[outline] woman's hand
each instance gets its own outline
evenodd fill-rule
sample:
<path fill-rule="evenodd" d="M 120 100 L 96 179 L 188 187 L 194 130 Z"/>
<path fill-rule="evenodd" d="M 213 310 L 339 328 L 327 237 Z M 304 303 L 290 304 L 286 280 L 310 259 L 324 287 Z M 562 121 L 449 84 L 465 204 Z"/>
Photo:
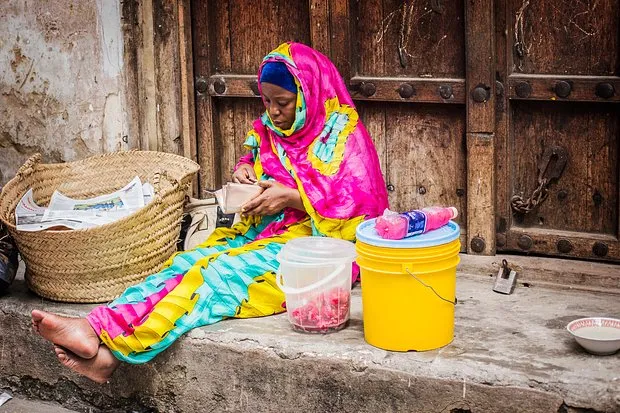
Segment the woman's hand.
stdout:
<path fill-rule="evenodd" d="M 252 184 L 256 183 L 257 179 L 255 174 L 254 169 L 251 165 L 247 164 L 242 164 L 235 170 L 232 176 L 233 182 L 237 183 Z"/>
<path fill-rule="evenodd" d="M 278 213 L 288 206 L 297 209 L 304 210 L 300 194 L 297 190 L 274 181 L 259 181 L 258 183 L 265 191 L 243 205 L 242 210 L 242 215 L 252 215 L 259 216 L 272 215 Z"/>

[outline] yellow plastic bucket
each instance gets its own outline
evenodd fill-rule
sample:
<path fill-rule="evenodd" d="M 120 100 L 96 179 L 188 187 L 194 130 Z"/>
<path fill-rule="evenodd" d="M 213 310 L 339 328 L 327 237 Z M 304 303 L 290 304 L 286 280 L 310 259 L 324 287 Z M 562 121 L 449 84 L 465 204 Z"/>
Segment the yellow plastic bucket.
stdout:
<path fill-rule="evenodd" d="M 454 339 L 454 312 L 456 285 L 456 267 L 460 260 L 460 230 L 458 224 L 451 221 L 445 226 L 425 234 L 399 240 L 385 240 L 375 232 L 375 220 L 368 220 L 358 226 L 356 248 L 358 255 L 357 262 L 361 270 L 361 281 L 364 333 L 366 341 L 373 346 L 392 351 L 422 351 L 436 349 L 448 344 Z"/>

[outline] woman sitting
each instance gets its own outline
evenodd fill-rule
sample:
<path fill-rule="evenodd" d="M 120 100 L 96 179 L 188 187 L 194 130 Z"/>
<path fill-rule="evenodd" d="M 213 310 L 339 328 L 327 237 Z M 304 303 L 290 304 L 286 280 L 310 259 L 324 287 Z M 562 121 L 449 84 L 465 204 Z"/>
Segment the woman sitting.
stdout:
<path fill-rule="evenodd" d="M 275 283 L 275 273 L 279 265 L 275 256 L 289 239 L 310 235 L 333 237 L 354 241 L 356 226 L 364 220 L 378 216 L 387 206 L 387 194 L 377 154 L 371 139 L 359 118 L 353 102 L 337 69 L 324 55 L 303 44 L 285 43 L 267 55 L 259 68 L 259 89 L 267 111 L 254 123 L 245 143 L 250 152 L 240 160 L 233 175 L 234 182 L 256 183 L 263 188 L 263 192 L 244 205 L 242 221 L 230 228 L 217 228 L 207 241 L 193 250 L 175 254 L 160 272 L 129 288 L 109 305 L 97 307 L 82 319 L 64 317 L 37 310 L 32 311 L 33 327 L 40 335 L 54 344 L 58 359 L 67 367 L 98 382 L 106 382 L 122 361 L 135 364 L 149 361 L 189 330 L 214 323 L 226 318 L 244 318 L 271 315 L 285 311 L 284 296 Z"/>

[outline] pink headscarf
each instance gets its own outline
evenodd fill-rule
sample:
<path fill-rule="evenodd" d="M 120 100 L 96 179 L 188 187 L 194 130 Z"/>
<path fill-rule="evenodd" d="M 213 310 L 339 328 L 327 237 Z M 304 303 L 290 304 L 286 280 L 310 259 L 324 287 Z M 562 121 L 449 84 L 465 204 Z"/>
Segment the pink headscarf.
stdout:
<path fill-rule="evenodd" d="M 353 240 L 355 236 L 355 227 L 363 220 L 379 216 L 388 205 L 386 188 L 376 150 L 370 137 L 358 116 L 355 106 L 337 69 L 328 58 L 308 46 L 298 43 L 285 43 L 266 56 L 258 71 L 259 79 L 265 62 L 282 61 L 294 76 L 299 86 L 296 125 L 288 131 L 283 131 L 272 125 L 267 113 L 253 123 L 254 129 L 249 132 L 246 146 L 255 152 L 241 159 L 240 163 L 254 163 L 255 170 L 275 179 L 280 183 L 299 190 L 315 234 Z M 281 224 L 290 224 L 303 216 L 291 210 Z M 267 228 L 272 234 L 276 228 Z"/>

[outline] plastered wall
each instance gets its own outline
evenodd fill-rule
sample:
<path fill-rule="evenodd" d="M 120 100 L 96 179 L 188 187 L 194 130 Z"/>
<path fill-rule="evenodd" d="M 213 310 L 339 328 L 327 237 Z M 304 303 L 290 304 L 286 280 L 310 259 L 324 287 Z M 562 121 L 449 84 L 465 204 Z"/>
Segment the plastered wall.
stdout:
<path fill-rule="evenodd" d="M 124 75 L 124 58 L 121 7 L 118 0 L 83 0 L 65 1 L 3 0 L 0 11 L 0 185 L 5 184 L 30 155 L 40 151 L 47 162 L 59 162 L 80 159 L 94 154 L 130 148 L 135 127 L 131 121 L 133 108 L 129 107 Z"/>

